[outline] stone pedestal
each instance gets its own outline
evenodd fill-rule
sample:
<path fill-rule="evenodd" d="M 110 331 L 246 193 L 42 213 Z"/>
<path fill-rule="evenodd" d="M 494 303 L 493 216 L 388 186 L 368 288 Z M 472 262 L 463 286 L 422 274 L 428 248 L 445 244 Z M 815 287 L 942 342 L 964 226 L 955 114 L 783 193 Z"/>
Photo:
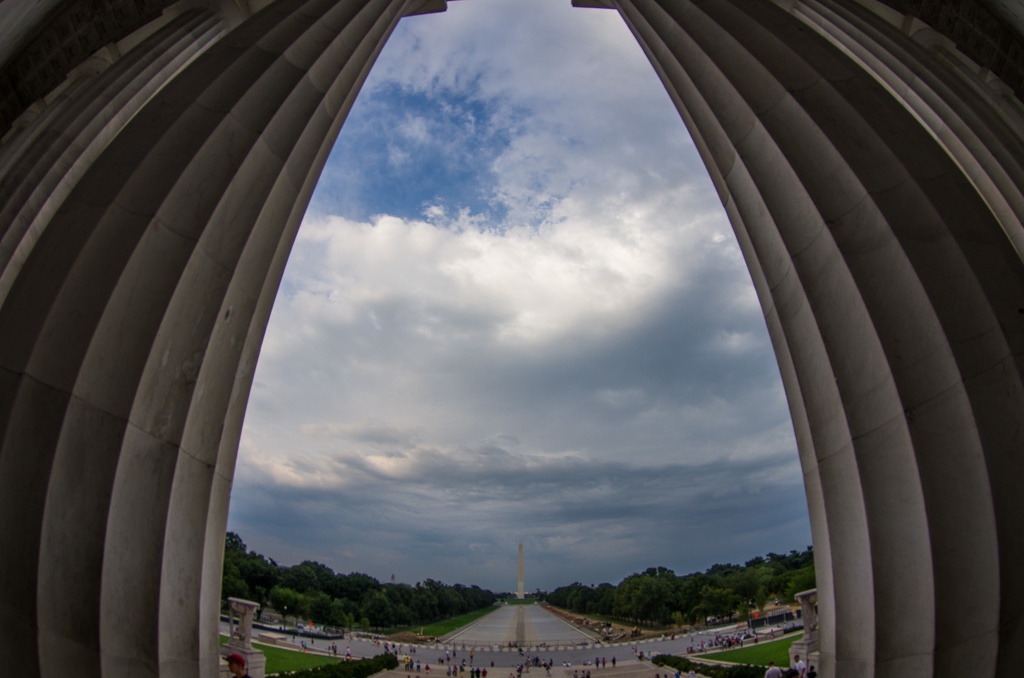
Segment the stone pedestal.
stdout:
<path fill-rule="evenodd" d="M 251 643 L 252 633 L 252 623 L 259 604 L 254 602 L 235 598 L 229 598 L 229 615 L 230 637 L 227 643 L 221 647 L 221 654 L 224 658 L 232 654 L 238 654 L 245 658 L 247 672 L 251 678 L 265 678 L 266 659 L 262 652 L 253 648 Z M 227 671 L 227 663 L 222 663 L 220 672 L 222 676 L 230 675 Z"/>
<path fill-rule="evenodd" d="M 817 590 L 813 589 L 796 594 L 795 598 L 801 604 L 801 614 L 804 624 L 804 637 L 800 640 L 793 643 L 790 648 L 790 665 L 794 665 L 796 656 L 801 657 L 808 666 L 819 666 L 819 622 L 817 610 Z"/>

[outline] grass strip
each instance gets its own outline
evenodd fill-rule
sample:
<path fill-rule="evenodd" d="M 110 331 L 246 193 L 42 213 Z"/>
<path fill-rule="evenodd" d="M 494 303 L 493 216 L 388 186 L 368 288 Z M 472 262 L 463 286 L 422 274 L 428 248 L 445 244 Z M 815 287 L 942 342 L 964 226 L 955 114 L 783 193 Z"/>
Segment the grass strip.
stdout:
<path fill-rule="evenodd" d="M 757 644 L 748 643 L 742 648 L 710 653 L 696 656 L 712 660 L 760 666 L 767 666 L 770 660 L 780 667 L 788 667 L 790 663 L 789 656 L 789 649 L 792 644 L 803 637 L 803 633 L 796 633 L 776 641 L 761 642 Z"/>
<path fill-rule="evenodd" d="M 370 659 L 351 662 L 343 662 L 320 666 L 309 669 L 304 669 L 291 673 L 281 674 L 290 678 L 368 678 L 380 672 L 395 669 L 398 664 L 397 658 L 390 654 L 384 654 Z"/>
<path fill-rule="evenodd" d="M 338 663 L 339 659 L 331 657 L 305 653 L 262 643 L 252 642 L 253 647 L 263 652 L 266 658 L 266 675 L 272 675 L 280 673 L 314 668 L 325 665 Z M 227 636 L 220 635 L 220 645 L 225 644 L 228 640 Z"/>
<path fill-rule="evenodd" d="M 439 637 L 444 636 L 498 609 L 494 606 L 444 620 L 423 627 L 419 634 L 430 637 Z"/>

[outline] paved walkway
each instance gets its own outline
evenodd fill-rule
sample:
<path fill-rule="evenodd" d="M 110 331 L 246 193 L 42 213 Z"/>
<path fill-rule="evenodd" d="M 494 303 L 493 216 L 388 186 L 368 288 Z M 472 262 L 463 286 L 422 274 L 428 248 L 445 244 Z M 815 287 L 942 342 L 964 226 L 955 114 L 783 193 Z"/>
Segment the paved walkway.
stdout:
<path fill-rule="evenodd" d="M 522 678 L 585 678 L 586 672 L 590 670 L 590 678 L 653 678 L 657 675 L 666 676 L 666 669 L 646 662 L 629 659 L 613 668 L 610 664 L 603 669 L 590 666 L 578 666 L 564 667 L 558 664 L 548 673 L 542 668 L 533 667 L 524 669 Z M 427 674 L 415 671 L 409 672 L 402 669 L 397 669 L 380 674 L 374 678 L 426 678 Z M 517 673 L 513 667 L 488 668 L 488 678 L 517 678 Z M 435 671 L 432 665 L 431 678 L 439 676 L 446 678 L 445 673 Z"/>
<path fill-rule="evenodd" d="M 569 646 L 591 643 L 598 638 L 582 631 L 538 605 L 503 605 L 493 612 L 441 639 L 444 644 L 456 643 L 471 646 L 507 646 L 511 643 L 518 647 L 529 647 L 543 644 L 549 646 Z"/>
<path fill-rule="evenodd" d="M 563 645 L 532 646 L 524 648 L 466 643 L 456 640 L 448 644 L 414 645 L 407 643 L 388 645 L 393 651 L 397 651 L 400 661 L 408 654 L 414 662 L 414 670 L 390 672 L 396 678 L 445 678 L 445 668 L 449 663 L 459 665 L 464 659 L 469 667 L 471 652 L 473 666 L 489 668 L 488 678 L 508 678 L 507 669 L 513 668 L 535 656 L 542 661 L 553 661 L 552 678 L 573 678 L 573 670 L 591 670 L 591 678 L 653 678 L 656 673 L 665 674 L 665 669 L 637 659 L 640 651 L 645 657 L 666 654 L 685 655 L 688 645 L 698 646 L 703 639 L 707 645 L 717 634 L 730 635 L 735 628 L 723 628 L 699 633 L 632 642 L 606 643 L 589 642 L 571 646 Z M 360 634 L 340 640 L 331 641 L 287 636 L 254 629 L 254 642 L 267 642 L 260 635 L 275 637 L 275 644 L 292 649 L 301 649 L 301 641 L 305 641 L 309 653 L 326 654 L 330 644 L 336 645 L 341 656 L 350 650 L 354 659 L 369 658 L 383 653 L 384 640 Z M 543 669 L 534 668 L 523 678 L 547 678 Z M 593 664 L 602 658 L 606 660 L 606 668 L 598 669 Z M 781 630 L 775 629 L 776 637 L 782 637 Z M 429 664 L 431 669 L 429 675 L 424 668 Z M 415 667 L 417 660 L 421 664 L 418 672 Z M 613 672 L 612 657 L 617 661 Z M 507 670 L 490 672 L 491 668 Z M 567 673 L 558 672 L 567 667 Z"/>

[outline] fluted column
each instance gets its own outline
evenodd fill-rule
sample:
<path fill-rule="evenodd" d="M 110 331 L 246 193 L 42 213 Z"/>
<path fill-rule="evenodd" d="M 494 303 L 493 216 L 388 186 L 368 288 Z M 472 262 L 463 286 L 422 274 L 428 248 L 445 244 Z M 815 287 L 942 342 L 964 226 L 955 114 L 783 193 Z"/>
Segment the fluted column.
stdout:
<path fill-rule="evenodd" d="M 444 7 L 415 0 L 280 0 L 247 20 L 179 73 L 109 142 L 44 227 L 12 279 L 0 313 L 0 577 L 20 586 L 0 599 L 0 615 L 26 620 L 14 635 L 0 640 L 6 661 L 24 676 L 214 676 L 217 668 L 216 626 L 224 529 L 238 438 L 256 357 L 294 233 L 340 125 L 381 46 L 403 14 Z"/>
<path fill-rule="evenodd" d="M 185 11 L 148 38 L 125 58 L 119 59 L 95 76 L 78 78 L 58 100 L 49 104 L 32 128 L 0 145 L 0 304 L 42 231 L 84 171 L 146 101 L 186 64 L 216 39 L 224 29 L 222 22 L 209 12 L 196 8 Z"/>
<path fill-rule="evenodd" d="M 753 0 L 611 0 L 634 32 L 687 122 L 730 216 L 760 297 L 790 403 L 807 490 L 817 561 L 822 622 L 822 676 L 1010 675 L 1020 667 L 1021 638 L 1020 547 L 1023 524 L 1012 504 L 1014 487 L 1024 476 L 1022 420 L 1024 397 L 1019 359 L 1024 340 L 1024 270 L 1020 258 L 1020 111 L 999 101 L 1003 94 L 974 82 L 946 58 L 900 32 L 900 23 L 853 2 L 772 2 Z"/>

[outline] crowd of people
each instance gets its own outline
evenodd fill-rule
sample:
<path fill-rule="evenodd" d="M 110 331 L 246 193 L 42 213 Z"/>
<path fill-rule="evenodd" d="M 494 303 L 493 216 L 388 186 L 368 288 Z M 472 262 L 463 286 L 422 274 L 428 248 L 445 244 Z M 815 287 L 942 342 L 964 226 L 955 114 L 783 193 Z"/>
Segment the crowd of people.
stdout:
<path fill-rule="evenodd" d="M 745 642 L 749 640 L 755 644 L 759 642 L 759 637 L 750 630 L 731 634 L 721 634 L 717 633 L 711 638 L 698 640 L 693 636 L 690 637 L 690 643 L 686 648 L 686 654 L 699 654 L 713 650 L 723 650 L 744 647 Z M 774 639 L 774 630 L 769 632 L 770 638 Z"/>
<path fill-rule="evenodd" d="M 437 659 L 435 670 L 443 667 L 445 678 L 488 678 L 488 667 L 474 665 L 475 653 L 472 647 L 467 653 L 465 644 L 461 645 L 461 659 L 458 645 L 453 644 Z M 687 655 L 704 653 L 713 650 L 724 650 L 743 647 L 748 642 L 758 643 L 760 637 L 750 629 L 730 633 L 715 633 L 711 638 L 700 638 L 691 634 L 685 650 Z M 399 656 L 406 651 L 399 664 L 411 677 L 420 678 L 431 676 L 432 666 L 415 657 L 418 649 L 426 649 L 413 643 L 405 645 L 375 636 L 371 642 L 387 653 Z M 523 678 L 523 673 L 529 671 L 531 667 L 544 669 L 548 677 L 552 675 L 553 659 L 543 660 L 538 656 L 527 656 L 522 647 L 513 641 L 507 644 L 508 649 L 516 649 L 523 660 L 511 670 L 507 678 Z M 817 673 L 813 665 L 809 667 L 798 656 L 791 667 L 785 669 L 771 664 L 765 674 L 765 678 L 816 678 Z M 583 660 L 580 664 L 581 668 L 573 671 L 572 678 L 593 678 L 590 668 L 603 669 L 610 663 L 612 668 L 616 667 L 617 659 L 614 655 L 610 657 L 600 656 Z M 632 656 L 641 661 L 652 661 L 654 653 L 651 649 L 644 650 L 634 641 L 629 646 Z M 337 657 L 340 653 L 337 643 L 333 642 L 325 647 L 327 654 Z M 315 647 L 315 640 L 310 639 L 308 644 L 305 639 L 300 643 L 304 652 Z M 655 674 L 655 678 L 685 678 L 678 671 L 674 674 Z M 352 650 L 347 646 L 344 653 L 346 660 L 352 661 Z M 767 638 L 773 638 L 777 635 L 772 628 L 762 634 Z M 573 661 L 562 661 L 562 668 L 573 667 Z M 490 661 L 489 667 L 494 678 L 494 661 Z M 692 670 L 687 678 L 696 678 Z M 673 633 L 670 639 L 675 640 L 677 634 Z M 660 640 L 668 640 L 664 635 Z"/>
<path fill-rule="evenodd" d="M 791 666 L 786 671 L 775 665 L 773 661 L 769 661 L 769 666 L 765 673 L 765 678 L 816 678 L 817 674 L 814 665 L 809 666 L 801 659 L 799 655 L 794 655 Z"/>
<path fill-rule="evenodd" d="M 336 641 L 326 645 L 326 653 L 335 657 L 339 657 L 339 649 Z M 311 649 L 315 649 L 315 639 L 310 639 L 308 645 L 305 639 L 300 641 L 300 645 L 304 653 L 308 653 Z M 350 647 L 346 647 L 345 654 L 346 661 L 352 661 L 352 655 Z"/>

